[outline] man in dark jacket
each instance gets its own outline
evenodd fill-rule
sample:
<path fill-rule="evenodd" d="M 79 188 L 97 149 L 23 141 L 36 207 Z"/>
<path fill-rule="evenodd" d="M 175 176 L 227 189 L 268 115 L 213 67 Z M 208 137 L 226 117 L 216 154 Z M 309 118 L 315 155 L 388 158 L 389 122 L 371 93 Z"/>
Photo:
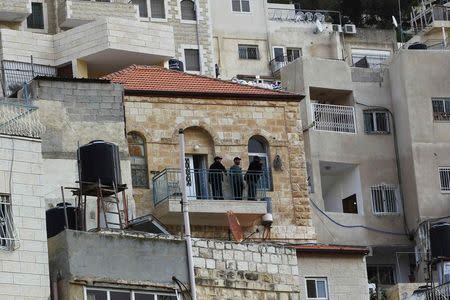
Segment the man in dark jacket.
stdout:
<path fill-rule="evenodd" d="M 262 169 L 262 164 L 261 160 L 259 156 L 255 156 L 249 166 L 244 178 L 247 183 L 248 191 L 248 200 L 256 200 L 256 194 L 258 183 L 263 174 Z"/>
<path fill-rule="evenodd" d="M 213 199 L 218 200 L 224 200 L 222 186 L 223 176 L 224 172 L 226 175 L 226 168 L 221 164 L 222 158 L 223 157 L 217 156 L 214 158 L 214 162 L 209 168 L 209 182 L 211 185 L 213 197 Z"/>
<path fill-rule="evenodd" d="M 240 166 L 241 160 L 241 158 L 237 157 L 236 156 L 233 160 L 234 164 L 230 169 L 230 180 L 232 189 L 233 197 L 234 200 L 242 200 L 244 184 L 242 169 Z"/>

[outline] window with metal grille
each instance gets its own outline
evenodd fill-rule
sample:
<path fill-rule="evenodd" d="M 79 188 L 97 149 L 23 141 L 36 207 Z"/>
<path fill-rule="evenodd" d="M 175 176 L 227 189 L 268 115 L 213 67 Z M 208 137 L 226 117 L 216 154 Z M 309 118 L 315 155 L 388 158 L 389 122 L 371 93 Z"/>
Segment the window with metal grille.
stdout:
<path fill-rule="evenodd" d="M 433 112 L 433 116 L 435 121 L 450 121 L 450 98 L 433 98 L 432 101 Z"/>
<path fill-rule="evenodd" d="M 327 278 L 306 278 L 306 283 L 307 299 L 320 299 L 324 300 L 328 299 L 328 295 Z"/>
<path fill-rule="evenodd" d="M 100 288 L 86 288 L 85 293 L 85 300 L 178 300 L 179 298 L 177 293 L 153 292 L 121 290 Z"/>
<path fill-rule="evenodd" d="M 288 48 L 286 49 L 287 59 L 290 63 L 291 62 L 301 57 L 302 55 L 302 50 L 299 48 Z"/>
<path fill-rule="evenodd" d="M 441 167 L 439 168 L 439 172 L 440 182 L 441 192 L 450 192 L 450 167 Z"/>
<path fill-rule="evenodd" d="M 383 50 L 363 49 L 352 49 L 352 60 L 353 66 L 360 67 L 370 68 L 375 69 L 380 69 L 381 67 L 390 56 L 391 55 L 390 51 Z"/>
<path fill-rule="evenodd" d="M 15 249 L 18 241 L 16 233 L 14 224 L 11 204 L 10 200 L 10 196 L 5 194 L 0 194 L 0 250 L 6 250 L 10 251 Z"/>
<path fill-rule="evenodd" d="M 190 0 L 183 0 L 180 2 L 181 12 L 181 18 L 184 20 L 196 20 L 196 16 L 195 5 L 194 1 Z"/>
<path fill-rule="evenodd" d="M 384 134 L 390 133 L 389 114 L 385 111 L 381 111 L 367 110 L 363 112 L 364 117 L 365 131 L 365 132 L 369 134 L 383 133 Z"/>
<path fill-rule="evenodd" d="M 199 50 L 197 49 L 185 49 L 184 51 L 185 57 L 185 61 L 186 71 L 200 71 L 200 61 Z"/>
<path fill-rule="evenodd" d="M 139 16 L 142 18 L 148 18 L 147 0 L 132 0 L 131 2 L 138 5 L 139 12 Z"/>
<path fill-rule="evenodd" d="M 127 137 L 131 163 L 131 167 L 132 183 L 133 187 L 137 187 L 148 188 L 148 177 L 147 164 L 146 153 L 145 140 L 138 134 L 134 132 L 129 133 Z"/>
<path fill-rule="evenodd" d="M 244 59 L 257 60 L 260 58 L 259 54 L 259 50 L 257 45 L 238 45 L 239 57 L 240 59 Z"/>
<path fill-rule="evenodd" d="M 392 213 L 398 213 L 397 200 L 396 191 L 396 187 L 392 185 L 387 185 L 384 184 L 380 185 L 371 187 L 371 192 L 373 211 L 375 214 Z"/>
<path fill-rule="evenodd" d="M 250 12 L 250 1 L 248 0 L 232 0 L 232 10 L 235 12 Z"/>
<path fill-rule="evenodd" d="M 43 3 L 36 2 L 32 2 L 31 6 L 32 8 L 32 13 L 28 16 L 27 21 L 27 28 L 34 29 L 43 29 L 45 28 L 44 23 L 44 16 Z"/>
<path fill-rule="evenodd" d="M 165 0 L 150 0 L 151 16 L 152 18 L 165 19 L 166 16 L 165 11 Z"/>

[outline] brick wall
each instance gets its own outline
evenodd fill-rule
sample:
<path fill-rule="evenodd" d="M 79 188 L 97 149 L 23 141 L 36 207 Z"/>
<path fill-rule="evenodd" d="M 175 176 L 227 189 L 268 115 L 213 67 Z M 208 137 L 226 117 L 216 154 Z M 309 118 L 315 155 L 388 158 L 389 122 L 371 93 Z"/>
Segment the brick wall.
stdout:
<path fill-rule="evenodd" d="M 49 283 L 48 257 L 45 218 L 45 205 L 42 195 L 42 183 L 41 179 L 42 169 L 41 142 L 37 140 L 0 136 L 0 193 L 10 194 L 13 211 L 13 220 L 19 239 L 18 249 L 11 251 L 0 250 L 0 300 L 20 300 L 24 299 L 31 300 L 47 300 L 50 292 Z"/>
<path fill-rule="evenodd" d="M 299 104 L 295 102 L 238 100 L 228 99 L 190 99 L 147 97 L 125 97 L 125 108 L 127 132 L 134 131 L 141 133 L 146 140 L 147 160 L 150 179 L 155 172 L 170 168 L 178 168 L 178 129 L 182 128 L 194 131 L 186 135 L 186 153 L 207 155 L 208 167 L 213 161 L 214 155 L 220 155 L 224 158 L 223 163 L 227 168 L 231 167 L 234 156 L 242 157 L 242 169 L 246 169 L 249 163 L 248 150 L 248 140 L 255 135 L 260 135 L 268 141 L 269 149 L 269 162 L 272 162 L 277 153 L 283 160 L 283 170 L 279 171 L 273 170 L 273 191 L 267 194 L 273 200 L 274 220 L 271 238 L 278 239 L 314 240 L 316 235 L 312 226 L 307 190 L 303 138 L 300 127 Z M 153 212 L 151 190 L 139 189 L 135 194 L 138 214 L 142 215 Z M 228 238 L 228 228 L 193 226 L 194 237 Z M 203 141 L 199 149 L 193 149 L 197 142 L 204 139 L 205 132 L 209 137 L 212 143 L 207 145 Z"/>
<path fill-rule="evenodd" d="M 211 300 L 234 299 L 262 300 L 267 299 L 294 300 L 298 299 L 300 290 L 296 250 L 271 245 L 257 244 L 239 244 L 228 242 L 194 239 L 193 254 L 198 298 Z"/>

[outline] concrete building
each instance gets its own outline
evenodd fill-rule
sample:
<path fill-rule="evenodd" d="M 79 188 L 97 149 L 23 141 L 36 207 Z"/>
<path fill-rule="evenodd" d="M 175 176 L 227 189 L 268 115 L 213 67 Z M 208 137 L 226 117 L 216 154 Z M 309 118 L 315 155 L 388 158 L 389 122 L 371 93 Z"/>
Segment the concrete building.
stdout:
<path fill-rule="evenodd" d="M 43 197 L 41 142 L 40 136 L 45 129 L 40 122 L 36 107 L 25 105 L 25 101 L 15 102 L 2 99 L 0 103 L 0 298 L 6 300 L 29 299 L 48 300 L 50 293 L 50 287 L 45 215 L 46 206 Z"/>

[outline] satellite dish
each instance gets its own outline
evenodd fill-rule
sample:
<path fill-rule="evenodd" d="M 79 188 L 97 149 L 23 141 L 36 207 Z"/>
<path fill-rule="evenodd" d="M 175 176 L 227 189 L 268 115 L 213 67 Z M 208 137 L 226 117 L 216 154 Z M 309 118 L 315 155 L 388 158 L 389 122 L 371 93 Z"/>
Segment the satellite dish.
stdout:
<path fill-rule="evenodd" d="M 227 211 L 227 216 L 229 228 L 234 238 L 237 242 L 242 242 L 244 239 L 244 235 L 240 224 L 239 221 L 236 216 L 232 211 Z"/>
<path fill-rule="evenodd" d="M 317 33 L 315 34 L 323 32 L 324 30 L 323 24 L 317 19 L 316 19 L 315 23 L 316 27 L 314 33 Z"/>
<path fill-rule="evenodd" d="M 395 28 L 398 28 L 398 23 L 395 17 L 393 16 L 392 15 L 393 26 L 394 24 Z"/>

